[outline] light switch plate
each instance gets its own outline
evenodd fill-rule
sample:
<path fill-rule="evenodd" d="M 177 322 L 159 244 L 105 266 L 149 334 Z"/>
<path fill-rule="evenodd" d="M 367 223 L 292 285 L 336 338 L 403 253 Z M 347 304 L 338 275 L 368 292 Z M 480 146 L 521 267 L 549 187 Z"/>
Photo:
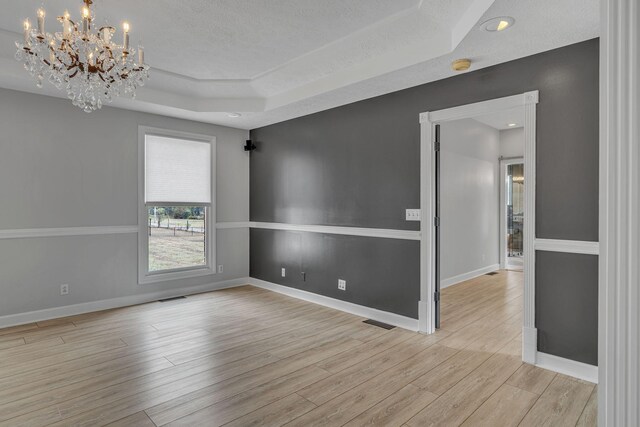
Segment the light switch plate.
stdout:
<path fill-rule="evenodd" d="M 421 219 L 421 210 L 419 209 L 406 209 L 406 221 L 420 221 Z"/>

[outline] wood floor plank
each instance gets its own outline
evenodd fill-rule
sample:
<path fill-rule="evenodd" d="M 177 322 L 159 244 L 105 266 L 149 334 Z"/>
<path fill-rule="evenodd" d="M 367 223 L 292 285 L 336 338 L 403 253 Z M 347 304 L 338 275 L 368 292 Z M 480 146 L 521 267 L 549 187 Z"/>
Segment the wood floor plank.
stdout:
<path fill-rule="evenodd" d="M 435 369 L 416 379 L 413 383 L 414 385 L 437 395 L 443 394 L 488 359 L 492 354 L 488 352 L 481 352 L 469 350 L 462 350 L 446 361 L 445 361 Z"/>
<path fill-rule="evenodd" d="M 37 329 L 38 327 L 36 323 L 28 323 L 30 324 L 19 325 L 0 329 L 0 336 L 18 333 L 26 331 L 29 331 Z"/>
<path fill-rule="evenodd" d="M 498 390 L 475 411 L 462 425 L 466 427 L 513 427 L 517 426 L 539 397 L 538 395 L 506 384 L 503 384 Z"/>
<path fill-rule="evenodd" d="M 145 412 L 139 412 L 135 414 L 124 418 L 107 425 L 110 427 L 156 427 L 155 425 L 146 414 Z"/>
<path fill-rule="evenodd" d="M 356 350 L 352 351 L 347 354 L 340 354 L 328 359 L 316 366 L 333 373 L 339 372 L 390 348 L 395 346 L 416 336 L 414 333 L 407 331 L 398 329 L 394 329 L 389 333 L 370 341 Z"/>
<path fill-rule="evenodd" d="M 247 414 L 232 421 L 226 424 L 225 427 L 234 427 L 281 426 L 294 419 L 315 408 L 314 404 L 295 393 L 293 393 L 279 400 Z"/>
<path fill-rule="evenodd" d="M 372 378 L 378 375 L 388 369 L 413 356 L 431 345 L 423 340 L 411 340 L 413 341 L 400 343 L 392 348 L 387 350 L 361 362 L 298 391 L 298 394 L 317 405 L 320 405 Z"/>
<path fill-rule="evenodd" d="M 163 425 L 177 420 L 193 413 L 210 405 L 264 384 L 314 364 L 319 361 L 357 346 L 360 342 L 347 338 L 341 338 L 335 341 L 324 343 L 316 347 L 277 362 L 271 365 L 237 377 L 225 382 L 212 385 L 153 406 L 145 411 L 157 425 Z"/>
<path fill-rule="evenodd" d="M 523 364 L 506 382 L 511 385 L 538 395 L 542 394 L 556 376 L 557 373 L 528 364 Z"/>
<path fill-rule="evenodd" d="M 573 379 L 563 375 L 557 375 L 532 408 L 523 420 L 521 426 L 525 427 L 542 426 L 552 426 L 556 427 L 575 426 L 579 419 L 594 389 L 594 385 L 581 381 Z"/>
<path fill-rule="evenodd" d="M 6 421 L 41 409 L 45 409 L 53 405 L 61 404 L 81 394 L 92 392 L 118 384 L 136 378 L 142 377 L 175 366 L 163 358 L 147 361 L 100 375 L 93 376 L 82 381 L 74 382 L 70 385 L 59 387 L 54 384 L 51 390 L 17 399 L 5 404 L 0 405 L 0 421 Z"/>
<path fill-rule="evenodd" d="M 40 410 L 33 411 L 23 416 L 13 418 L 7 422 L 0 422 L 0 426 L 14 426 L 24 423 L 30 426 L 46 426 L 51 424 L 63 426 L 74 425 L 104 425 L 156 405 L 209 386 L 214 383 L 219 383 L 273 362 L 273 358 L 260 355 L 233 363 L 209 369 L 205 366 L 177 366 L 111 386 L 88 392 Z"/>
<path fill-rule="evenodd" d="M 26 344 L 24 338 L 14 338 L 4 341 L 0 341 L 0 350 L 5 349 L 11 348 L 24 345 Z"/>
<path fill-rule="evenodd" d="M 345 427 L 376 426 L 394 427 L 402 425 L 418 412 L 438 397 L 434 394 L 410 384 L 409 384 L 359 415 L 346 424 Z"/>
<path fill-rule="evenodd" d="M 487 399 L 520 367 L 522 363 L 519 357 L 508 354 L 496 353 L 476 369 L 448 390 L 432 403 L 407 422 L 408 426 L 428 426 L 459 425 L 468 417 Z"/>
<path fill-rule="evenodd" d="M 349 421 L 384 399 L 397 392 L 425 373 L 429 371 L 456 353 L 456 350 L 435 344 L 407 360 L 383 372 L 379 375 L 340 395 L 287 424 L 289 426 L 298 426 L 302 427 L 315 426 L 328 426 L 341 425 Z"/>
<path fill-rule="evenodd" d="M 597 409 L 598 405 L 597 390 L 597 386 L 592 393 L 575 427 L 597 427 Z"/>
<path fill-rule="evenodd" d="M 173 427 L 203 425 L 214 427 L 220 426 L 276 401 L 292 393 L 329 375 L 329 373 L 315 366 L 309 366 L 278 378 L 252 389 L 246 391 L 232 397 L 208 406 L 166 425 Z M 153 420 L 161 426 L 166 424 Z"/>

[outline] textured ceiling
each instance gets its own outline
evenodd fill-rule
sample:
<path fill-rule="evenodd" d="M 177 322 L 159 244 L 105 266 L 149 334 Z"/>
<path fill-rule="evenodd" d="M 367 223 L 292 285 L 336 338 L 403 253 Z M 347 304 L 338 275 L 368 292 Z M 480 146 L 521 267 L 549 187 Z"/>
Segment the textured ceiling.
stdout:
<path fill-rule="evenodd" d="M 242 128 L 253 128 L 435 80 L 452 76 L 449 65 L 454 58 L 471 57 L 474 70 L 598 36 L 598 0 L 217 0 L 135 0 L 96 0 L 96 14 L 100 25 L 104 17 L 114 26 L 124 19 L 131 21 L 134 44 L 142 37 L 152 72 L 149 84 L 140 90 L 136 101 L 120 99 L 114 102 L 115 106 Z M 22 18 L 33 15 L 41 0 L 0 0 L 0 86 L 62 97 L 66 95 L 48 86 L 39 91 L 13 57 Z M 489 18 L 503 15 L 514 16 L 516 26 L 500 33 L 488 33 L 480 29 L 480 23 Z M 81 2 L 77 0 L 44 0 L 50 17 L 67 9 L 75 15 Z M 241 112 L 243 116 L 233 119 L 228 117 L 227 112 Z M 53 31 L 56 23 L 48 18 L 47 29 Z"/>

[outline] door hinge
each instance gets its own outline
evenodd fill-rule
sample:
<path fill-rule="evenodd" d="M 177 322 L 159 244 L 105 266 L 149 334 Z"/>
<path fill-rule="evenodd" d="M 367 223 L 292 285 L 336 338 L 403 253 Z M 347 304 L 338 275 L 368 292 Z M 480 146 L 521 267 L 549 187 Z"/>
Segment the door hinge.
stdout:
<path fill-rule="evenodd" d="M 440 291 L 436 291 L 435 293 L 434 291 L 434 300 L 435 302 L 439 302 L 440 300 Z"/>
<path fill-rule="evenodd" d="M 438 217 L 434 217 L 434 225 L 435 227 L 439 227 L 440 225 L 440 218 Z"/>
<path fill-rule="evenodd" d="M 440 142 L 436 141 L 434 143 L 434 150 L 435 152 L 439 152 L 440 150 Z"/>

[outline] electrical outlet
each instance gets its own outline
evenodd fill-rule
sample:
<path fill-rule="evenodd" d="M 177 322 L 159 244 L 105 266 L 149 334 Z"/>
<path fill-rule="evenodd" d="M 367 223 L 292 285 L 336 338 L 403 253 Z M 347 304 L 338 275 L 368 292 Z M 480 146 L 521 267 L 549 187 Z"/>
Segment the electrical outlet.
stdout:
<path fill-rule="evenodd" d="M 346 281 L 342 279 L 338 279 L 338 289 L 341 290 L 345 291 L 346 289 Z"/>
<path fill-rule="evenodd" d="M 419 209 L 406 209 L 406 221 L 420 221 L 421 219 L 421 210 Z"/>
<path fill-rule="evenodd" d="M 223 273 L 223 265 L 218 265 L 218 267 L 217 272 L 219 273 Z"/>
<path fill-rule="evenodd" d="M 282 277 L 286 277 L 286 270 L 285 268 L 281 268 L 281 275 Z"/>
<path fill-rule="evenodd" d="M 67 284 L 62 284 L 60 287 L 60 295 L 68 295 L 69 293 L 69 285 Z"/>

